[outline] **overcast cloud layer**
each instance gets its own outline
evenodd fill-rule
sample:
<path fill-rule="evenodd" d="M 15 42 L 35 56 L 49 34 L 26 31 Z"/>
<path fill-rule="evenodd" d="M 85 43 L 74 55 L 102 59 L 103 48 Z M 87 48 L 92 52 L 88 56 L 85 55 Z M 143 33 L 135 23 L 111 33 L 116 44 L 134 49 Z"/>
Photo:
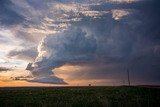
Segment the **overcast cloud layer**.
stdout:
<path fill-rule="evenodd" d="M 0 60 L 0 64 L 5 65 L 7 58 L 11 58 L 15 60 L 15 62 L 20 60 L 28 63 L 32 62 L 25 68 L 31 72 L 31 76 L 14 77 L 19 80 L 25 80 L 30 82 L 34 82 L 60 84 L 66 84 L 65 79 L 55 76 L 54 71 L 57 68 L 67 65 L 79 66 L 83 68 L 83 70 L 77 71 L 75 69 L 75 73 L 68 73 L 70 80 L 88 80 L 86 79 L 95 80 L 93 79 L 100 80 L 109 79 L 118 81 L 119 80 L 126 80 L 126 70 L 129 69 L 131 74 L 132 81 L 136 84 L 141 83 L 156 84 L 160 84 L 160 17 L 160 2 L 157 0 L 56 0 L 52 1 L 48 0 L 1 0 L 0 2 L 0 47 L 9 46 L 8 50 L 2 49 L 0 53 L 4 55 L 3 61 Z"/>

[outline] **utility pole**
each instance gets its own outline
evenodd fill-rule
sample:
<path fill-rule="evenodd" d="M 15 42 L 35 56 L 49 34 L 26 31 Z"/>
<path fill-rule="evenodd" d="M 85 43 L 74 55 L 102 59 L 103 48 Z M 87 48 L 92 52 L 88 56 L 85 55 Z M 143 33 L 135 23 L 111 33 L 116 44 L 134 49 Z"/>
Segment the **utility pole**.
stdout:
<path fill-rule="evenodd" d="M 130 77 L 129 70 L 127 68 L 127 72 L 128 80 L 128 84 L 130 87 Z"/>

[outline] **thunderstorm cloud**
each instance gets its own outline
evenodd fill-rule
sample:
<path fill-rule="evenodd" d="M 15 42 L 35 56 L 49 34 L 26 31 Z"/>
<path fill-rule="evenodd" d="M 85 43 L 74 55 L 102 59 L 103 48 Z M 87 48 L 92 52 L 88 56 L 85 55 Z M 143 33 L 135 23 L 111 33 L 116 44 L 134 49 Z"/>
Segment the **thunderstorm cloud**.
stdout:
<path fill-rule="evenodd" d="M 0 47 L 9 46 L 12 48 L 6 50 L 2 48 L 1 54 L 5 54 L 4 57 L 23 61 L 29 63 L 26 68 L 30 73 L 30 78 L 24 76 L 15 77 L 19 80 L 25 80 L 30 82 L 34 82 L 56 84 L 67 84 L 65 78 L 56 75 L 57 69 L 67 65 L 72 66 L 79 66 L 81 70 L 74 69 L 69 72 L 58 71 L 64 74 L 70 80 L 101 80 L 126 81 L 126 69 L 130 70 L 132 82 L 135 84 L 141 83 L 156 84 L 160 84 L 160 43 L 160 2 L 157 0 L 56 0 L 52 1 L 48 0 L 44 1 L 45 0 L 0 0 L 0 25 L 2 26 L 0 29 L 0 40 L 1 44 Z M 8 32 L 10 33 L 3 33 L 3 31 Z"/>

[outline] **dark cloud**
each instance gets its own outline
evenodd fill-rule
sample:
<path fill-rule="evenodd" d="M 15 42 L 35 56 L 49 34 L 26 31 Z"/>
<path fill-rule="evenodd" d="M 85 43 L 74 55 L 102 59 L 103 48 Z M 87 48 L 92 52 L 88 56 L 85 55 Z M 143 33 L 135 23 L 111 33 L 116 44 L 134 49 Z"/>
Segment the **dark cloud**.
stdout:
<path fill-rule="evenodd" d="M 47 8 L 47 5 L 46 4 L 51 1 L 48 1 L 38 0 L 38 3 L 37 0 L 26 0 L 32 7 L 36 9 L 43 10 Z M 54 2 L 53 0 L 52 2 Z"/>
<path fill-rule="evenodd" d="M 10 71 L 12 69 L 4 67 L 0 67 L 0 72 L 3 71 Z"/>
<path fill-rule="evenodd" d="M 42 80 L 45 80 L 49 82 L 49 80 L 53 83 L 57 83 L 58 80 L 58 78 L 54 76 L 55 77 L 50 78 L 53 74 L 51 70 L 53 69 L 61 66 L 68 62 L 74 61 L 78 61 L 91 60 L 93 56 L 93 54 L 96 49 L 96 42 L 94 38 L 90 35 L 87 35 L 85 31 L 82 31 L 82 29 L 74 28 L 70 28 L 70 29 L 61 33 L 57 34 L 53 36 L 51 35 L 45 38 L 41 44 L 41 45 L 39 48 L 39 55 L 36 59 L 36 61 L 34 64 L 35 68 L 31 69 L 33 76 L 34 76 L 41 79 L 39 79 L 34 80 L 37 81 L 42 82 Z M 27 67 L 27 69 L 30 68 L 32 67 Z M 57 81 L 53 81 L 53 80 L 57 80 Z"/>
<path fill-rule="evenodd" d="M 36 47 L 34 47 L 32 48 L 20 50 L 13 50 L 9 52 L 7 56 L 11 58 L 15 58 L 23 60 L 34 61 L 37 55 L 38 55 Z"/>
<path fill-rule="evenodd" d="M 72 79 L 106 79 L 125 80 L 126 76 L 126 69 L 130 70 L 132 76 L 131 77 L 132 81 L 135 81 L 153 83 L 153 82 L 160 83 L 160 75 L 159 71 L 160 59 L 160 14 L 160 2 L 157 0 L 144 0 L 136 2 L 130 3 L 123 3 L 103 2 L 101 1 L 99 5 L 96 4 L 92 5 L 87 5 L 92 14 L 95 13 L 92 11 L 98 11 L 99 15 L 103 11 L 107 12 L 97 17 L 95 17 L 83 14 L 80 12 L 76 13 L 71 9 L 70 13 L 65 11 L 69 8 L 64 6 L 64 9 L 53 11 L 57 14 L 49 13 L 50 14 L 41 15 L 44 11 L 48 9 L 51 4 L 62 3 L 80 3 L 91 2 L 87 0 L 74 0 L 70 1 L 66 0 L 54 1 L 54 3 L 50 1 L 45 2 L 42 0 L 38 1 L 34 0 L 27 0 L 27 3 L 39 12 L 40 16 L 37 16 L 30 19 L 32 23 L 27 24 L 32 24 L 31 27 L 34 26 L 38 30 L 39 28 L 43 29 L 52 28 L 52 26 L 46 26 L 52 24 L 69 23 L 70 26 L 62 32 L 61 30 L 56 34 L 47 35 L 40 43 L 38 47 L 38 54 L 36 50 L 37 49 L 14 50 L 9 53 L 8 56 L 23 59 L 31 58 L 32 60 L 35 59 L 34 63 L 28 65 L 27 70 L 30 70 L 34 78 L 33 80 L 27 80 L 31 82 L 54 83 L 65 83 L 63 79 L 59 78 L 54 75 L 54 69 L 62 66 L 66 64 L 77 65 L 86 65 L 90 66 L 90 69 L 71 74 L 73 75 Z M 11 1 L 6 1 L 2 0 L 0 6 L 0 11 L 1 15 L 0 22 L 3 25 L 12 25 L 20 23 L 24 21 L 24 17 L 19 14 L 10 8 L 14 6 Z M 22 31 L 18 31 L 16 36 L 27 41 L 34 41 L 32 37 L 28 36 L 30 34 Z M 61 16 L 58 21 L 53 22 L 51 21 L 45 25 L 48 20 L 42 21 L 45 15 L 47 18 L 56 20 L 58 15 Z M 78 21 L 72 21 L 71 19 L 75 17 L 82 19 Z M 65 20 L 69 20 L 68 22 L 63 21 Z M 67 18 L 63 17 L 64 14 Z M 44 26 L 41 26 L 42 22 Z M 42 13 L 39 11 L 43 11 Z M 34 15 L 34 11 L 32 14 Z M 116 14 L 114 18 L 114 14 Z"/>
<path fill-rule="evenodd" d="M 59 73 L 64 75 L 68 77 L 66 79 L 71 81 L 78 80 L 103 80 L 108 79 L 113 81 L 118 81 L 122 84 L 127 84 L 127 69 L 129 69 L 131 82 L 133 84 L 153 84 L 154 82 L 159 84 L 160 81 L 159 76 L 160 78 L 159 69 L 159 65 L 160 61 L 156 61 L 160 59 L 159 57 L 155 57 L 150 58 L 144 57 L 143 58 L 139 57 L 138 58 L 131 61 L 123 62 L 125 61 L 117 62 L 113 62 L 107 63 L 96 61 L 98 62 L 94 63 L 89 64 L 89 63 L 81 65 L 81 63 L 80 66 L 84 69 L 77 70 L 79 71 L 74 70 L 74 69 L 69 72 L 66 72 L 56 71 L 56 73 Z M 78 65 L 80 65 L 79 64 L 75 64 Z M 150 62 L 151 61 L 153 62 Z"/>
<path fill-rule="evenodd" d="M 111 60 L 110 59 L 110 63 L 113 63 L 118 60 L 119 59 L 119 65 L 121 65 L 121 68 L 115 65 L 115 68 L 112 68 L 111 73 L 113 78 L 116 79 L 117 77 L 114 78 L 115 74 L 114 71 L 118 71 L 119 72 L 119 77 L 125 73 L 125 72 L 128 67 L 131 71 L 132 79 L 136 84 L 138 80 L 140 84 L 141 83 L 153 83 L 155 82 L 159 84 L 160 82 L 160 78 L 159 80 L 160 75 L 159 71 L 160 59 L 159 49 L 160 43 L 159 35 L 160 31 L 160 25 L 159 21 L 160 15 L 158 11 L 159 11 L 160 2 L 156 0 L 152 0 L 154 1 L 148 1 L 138 2 L 134 4 L 128 4 L 132 6 L 131 9 L 134 9 L 132 13 L 126 17 L 121 19 L 122 20 L 117 21 L 113 19 L 112 18 L 111 14 L 107 14 L 103 19 L 94 20 L 92 21 L 88 21 L 91 19 L 85 19 L 83 23 L 81 22 L 78 23 L 78 26 L 86 27 L 88 29 L 96 35 L 100 43 L 99 46 L 99 50 L 96 52 L 100 54 L 98 55 L 117 59 L 117 60 Z M 98 68 L 97 70 L 90 70 L 98 73 L 95 76 L 99 74 L 100 75 L 102 74 L 102 76 L 97 76 L 97 77 L 101 77 L 105 75 L 107 79 L 108 77 L 108 70 L 109 69 L 103 70 L 107 72 L 100 72 L 98 71 L 102 68 Z M 129 6 L 121 4 L 124 7 L 119 9 L 124 9 L 128 8 L 129 10 Z M 120 73 L 122 71 L 124 73 Z M 88 77 L 90 77 L 89 74 Z"/>
<path fill-rule="evenodd" d="M 133 81 L 138 81 L 138 79 L 140 83 L 147 82 L 152 84 L 155 80 L 157 84 L 160 80 L 158 77 L 160 77 L 159 69 L 160 59 L 159 48 L 160 44 L 159 35 L 159 17 L 158 13 L 159 7 L 159 2 L 155 1 L 143 1 L 130 4 L 113 4 L 114 6 L 107 7 L 105 3 L 104 7 L 109 8 L 110 13 L 105 14 L 99 18 L 95 19 L 82 15 L 82 20 L 77 22 L 72 22 L 72 27 L 76 27 L 80 30 L 68 29 L 67 32 L 63 32 L 63 35 L 55 36 L 49 36 L 45 38 L 42 44 L 40 53 L 47 52 L 42 57 L 38 57 L 38 60 L 34 63 L 38 65 L 35 71 L 39 73 L 45 69 L 53 69 L 68 63 L 72 64 L 80 62 L 89 63 L 94 61 L 105 64 L 105 67 L 92 66 L 92 70 L 80 72 L 83 74 L 82 79 L 83 79 L 85 74 L 86 78 L 98 79 L 96 78 L 103 79 L 108 78 L 117 79 L 115 78 L 124 79 L 125 77 L 127 67 L 129 69 L 130 69 Z M 116 20 L 113 17 L 113 13 L 110 12 L 114 9 L 125 11 L 129 11 L 130 13 L 122 19 Z M 112 63 L 112 68 L 107 66 Z M 80 33 L 84 31 L 86 33 Z M 88 36 L 91 39 L 87 39 Z M 83 40 L 83 35 L 85 35 Z M 119 5 L 119 7 L 116 6 Z M 81 78 L 81 76 L 78 77 Z"/>
<path fill-rule="evenodd" d="M 0 24 L 5 26 L 9 26 L 21 23 L 25 20 L 24 17 L 13 10 L 14 4 L 9 0 L 1 0 L 0 3 Z"/>

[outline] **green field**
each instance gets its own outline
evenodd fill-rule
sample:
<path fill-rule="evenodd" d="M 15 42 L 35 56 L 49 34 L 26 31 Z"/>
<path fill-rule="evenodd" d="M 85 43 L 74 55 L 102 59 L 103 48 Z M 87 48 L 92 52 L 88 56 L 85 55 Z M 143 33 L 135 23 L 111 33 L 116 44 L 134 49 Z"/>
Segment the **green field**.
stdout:
<path fill-rule="evenodd" d="M 0 88 L 0 107 L 160 107 L 160 88 L 155 88 L 135 87 L 22 87 L 16 88 Z"/>

